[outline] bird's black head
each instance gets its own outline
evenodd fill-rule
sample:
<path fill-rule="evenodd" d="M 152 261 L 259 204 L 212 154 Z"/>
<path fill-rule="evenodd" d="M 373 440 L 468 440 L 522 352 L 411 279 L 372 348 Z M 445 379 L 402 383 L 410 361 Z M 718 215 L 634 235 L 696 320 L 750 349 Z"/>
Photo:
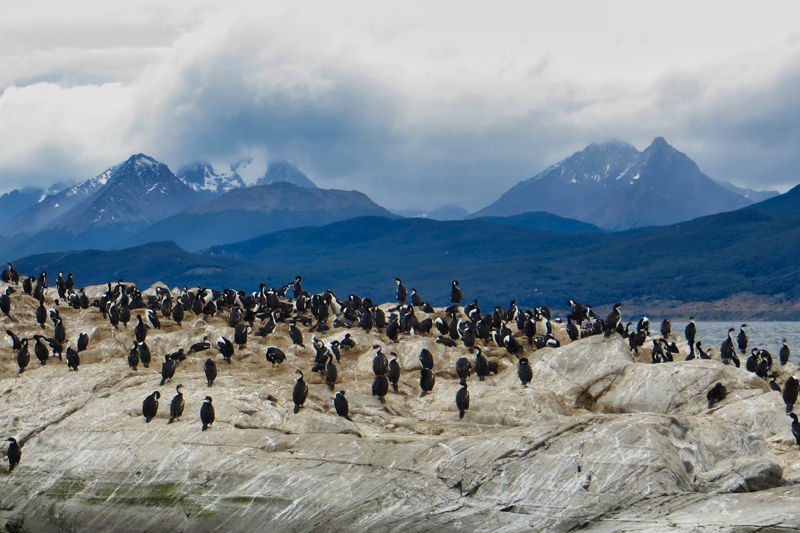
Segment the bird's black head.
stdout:
<path fill-rule="evenodd" d="M 176 387 L 176 392 L 180 392 L 180 388 L 184 387 L 183 386 L 182 384 L 178 384 Z"/>
<path fill-rule="evenodd" d="M 15 438 L 11 437 L 10 437 L 6 440 L 13 443 L 16 443 L 17 442 Z M 9 265 L 10 267 L 10 262 Z"/>
<path fill-rule="evenodd" d="M 529 364 L 529 363 L 528 359 L 523 357 L 524 358 L 520 358 L 519 363 L 521 365 L 525 365 Z"/>
<path fill-rule="evenodd" d="M 789 415 L 793 420 L 794 422 L 798 422 L 798 416 L 794 413 L 790 413 Z M 12 440 L 11 438 L 10 440 Z"/>
<path fill-rule="evenodd" d="M 204 401 L 210 404 L 212 403 L 212 398 L 210 396 L 206 396 Z"/>
<path fill-rule="evenodd" d="M 160 392 L 156 391 L 153 394 L 153 395 L 155 398 L 156 399 L 160 399 Z"/>

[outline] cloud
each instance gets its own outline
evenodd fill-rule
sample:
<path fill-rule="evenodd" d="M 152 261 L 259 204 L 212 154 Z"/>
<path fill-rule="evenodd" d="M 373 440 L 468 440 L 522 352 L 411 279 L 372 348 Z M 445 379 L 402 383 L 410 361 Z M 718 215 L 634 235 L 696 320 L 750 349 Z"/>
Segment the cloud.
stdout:
<path fill-rule="evenodd" d="M 393 6 L 384 11 L 317 4 L 288 8 L 272 5 L 247 15 L 238 4 L 195 7 L 188 3 L 164 9 L 135 5 L 123 13 L 101 11 L 86 20 L 70 20 L 57 30 L 52 21 L 19 23 L 15 31 L 0 38 L 0 147 L 0 187 L 8 189 L 27 183 L 48 184 L 55 179 L 90 177 L 136 152 L 146 152 L 176 169 L 199 158 L 224 168 L 250 158 L 253 162 L 240 169 L 253 182 L 271 158 L 293 161 L 321 186 L 362 190 L 387 207 L 430 209 L 449 203 L 475 211 L 499 197 L 505 190 L 594 141 L 617 137 L 643 148 L 659 135 L 696 160 L 709 176 L 756 188 L 787 187 L 799 182 L 800 155 L 793 150 L 800 138 L 800 41 L 782 18 L 770 32 L 753 31 L 741 38 L 744 18 L 732 19 L 709 41 L 698 29 L 719 14 L 704 8 L 695 13 L 698 21 L 683 22 L 666 13 L 664 24 L 644 30 L 635 25 L 646 9 L 637 4 L 622 13 L 607 13 L 587 3 L 579 6 L 607 25 L 558 22 L 576 6 L 548 13 L 529 6 L 531 12 L 453 13 L 433 4 L 425 12 Z M 681 23 L 690 30 L 684 43 L 671 41 Z M 542 23 L 532 32 L 526 15 Z"/>

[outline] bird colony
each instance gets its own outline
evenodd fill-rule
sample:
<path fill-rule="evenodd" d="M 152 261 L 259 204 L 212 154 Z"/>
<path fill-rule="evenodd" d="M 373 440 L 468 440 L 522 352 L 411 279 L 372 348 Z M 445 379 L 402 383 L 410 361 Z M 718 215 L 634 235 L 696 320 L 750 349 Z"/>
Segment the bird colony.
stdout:
<path fill-rule="evenodd" d="M 692 321 L 684 332 L 673 332 L 667 319 L 652 333 L 647 319 L 627 323 L 621 303 L 602 319 L 588 306 L 570 300 L 567 317 L 555 317 L 547 307 L 480 309 L 478 300 L 465 304 L 458 280 L 449 287 L 452 306 L 435 309 L 396 278 L 397 302 L 377 303 L 362 295 L 308 294 L 300 276 L 286 286 L 250 292 L 154 286 L 142 291 L 123 281 L 78 289 L 72 275 L 50 282 L 45 272 L 26 278 L 9 266 L 3 273 L 0 298 L 6 342 L 1 347 L 0 417 L 5 433 L 8 468 L 2 472 L 0 522 L 10 531 L 250 531 L 268 527 L 276 531 L 368 530 L 569 531 L 747 531 L 772 527 L 779 531 L 800 528 L 800 426 L 794 413 L 799 389 L 788 346 L 776 357 L 747 343 L 746 326 L 732 331 L 719 350 L 702 345 L 702 333 Z"/>

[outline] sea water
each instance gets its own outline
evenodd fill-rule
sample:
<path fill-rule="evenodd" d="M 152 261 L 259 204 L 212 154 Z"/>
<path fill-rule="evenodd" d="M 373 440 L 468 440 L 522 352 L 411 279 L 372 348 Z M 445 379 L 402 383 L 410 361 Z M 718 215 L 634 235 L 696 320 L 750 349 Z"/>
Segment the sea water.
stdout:
<path fill-rule="evenodd" d="M 744 329 L 748 336 L 747 357 L 753 348 L 766 349 L 772 355 L 775 362 L 779 363 L 778 355 L 782 344 L 782 340 L 786 339 L 791 352 L 790 362 L 797 364 L 800 360 L 800 322 L 752 322 L 745 322 L 749 325 Z M 720 346 L 727 336 L 728 330 L 733 327 L 736 331 L 734 338 L 738 337 L 739 328 L 744 322 L 702 322 L 696 321 L 697 332 L 695 341 L 701 341 L 704 348 L 713 347 L 715 352 L 715 357 L 719 357 Z M 672 333 L 685 339 L 684 331 L 688 322 L 672 322 Z M 650 330 L 653 335 L 659 335 L 661 322 L 651 321 Z M 738 351 L 738 345 L 734 342 L 734 348 Z M 743 365 L 745 360 L 740 357 Z M 636 329 L 634 324 L 631 329 Z"/>

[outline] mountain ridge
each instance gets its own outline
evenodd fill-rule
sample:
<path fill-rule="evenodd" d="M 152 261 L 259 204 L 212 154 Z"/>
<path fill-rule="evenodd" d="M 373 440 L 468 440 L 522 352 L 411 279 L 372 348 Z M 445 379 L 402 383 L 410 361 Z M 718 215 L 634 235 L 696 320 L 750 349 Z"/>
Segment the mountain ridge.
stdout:
<path fill-rule="evenodd" d="M 549 167 L 532 178 L 520 182 L 506 192 L 496 202 L 472 214 L 467 218 L 477 218 L 483 216 L 508 216 L 530 211 L 546 211 L 560 216 L 594 224 L 606 230 L 615 231 L 654 225 L 664 225 L 692 219 L 703 215 L 732 210 L 750 205 L 752 201 L 722 187 L 702 173 L 694 161 L 668 144 L 663 137 L 657 137 L 642 153 L 630 144 L 622 142 L 592 143 L 583 150 Z"/>

